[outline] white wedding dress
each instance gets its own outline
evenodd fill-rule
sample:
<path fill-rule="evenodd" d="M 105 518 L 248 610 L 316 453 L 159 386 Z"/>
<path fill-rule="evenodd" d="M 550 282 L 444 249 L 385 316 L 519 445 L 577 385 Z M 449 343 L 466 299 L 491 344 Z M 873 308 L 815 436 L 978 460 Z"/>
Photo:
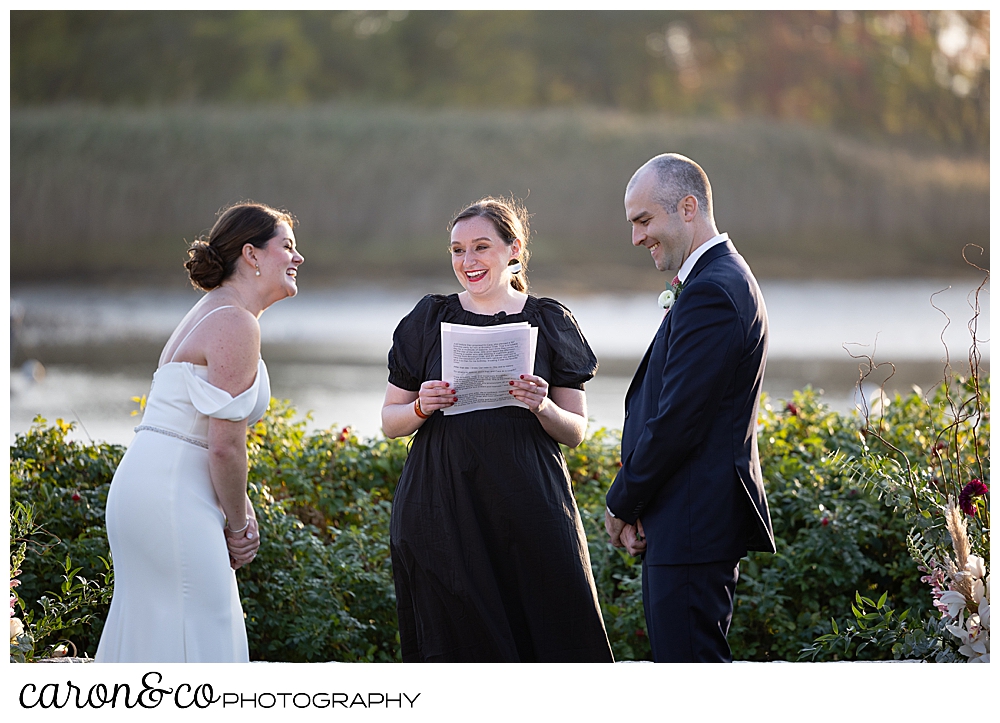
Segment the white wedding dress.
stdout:
<path fill-rule="evenodd" d="M 210 479 L 207 440 L 209 417 L 254 423 L 264 415 L 271 397 L 266 365 L 260 360 L 254 385 L 235 397 L 207 382 L 207 367 L 185 362 L 167 362 L 154 374 L 142 421 L 112 480 L 106 507 L 106 520 L 115 576 L 113 598 L 95 658 L 97 662 L 248 662 L 248 643 L 235 573 L 231 568 L 223 530 L 225 519 Z"/>

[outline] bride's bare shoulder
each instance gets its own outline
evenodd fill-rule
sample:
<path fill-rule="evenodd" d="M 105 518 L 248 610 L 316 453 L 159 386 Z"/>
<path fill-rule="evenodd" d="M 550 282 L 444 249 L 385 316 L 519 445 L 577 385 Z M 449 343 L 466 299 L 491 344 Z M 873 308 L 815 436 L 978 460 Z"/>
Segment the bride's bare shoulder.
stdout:
<path fill-rule="evenodd" d="M 212 347 L 221 347 L 237 350 L 248 350 L 255 355 L 259 355 L 260 341 L 260 328 L 258 320 L 252 313 L 240 307 L 228 306 L 211 310 L 203 317 L 198 326 L 204 330 L 202 336 L 203 343 Z"/>
<path fill-rule="evenodd" d="M 166 344 L 160 360 L 161 364 L 170 361 L 187 361 L 195 364 L 211 366 L 213 357 L 224 357 L 232 364 L 233 358 L 245 355 L 256 361 L 260 351 L 260 330 L 257 318 L 247 310 L 233 305 L 205 305 L 199 302 L 180 323 Z"/>

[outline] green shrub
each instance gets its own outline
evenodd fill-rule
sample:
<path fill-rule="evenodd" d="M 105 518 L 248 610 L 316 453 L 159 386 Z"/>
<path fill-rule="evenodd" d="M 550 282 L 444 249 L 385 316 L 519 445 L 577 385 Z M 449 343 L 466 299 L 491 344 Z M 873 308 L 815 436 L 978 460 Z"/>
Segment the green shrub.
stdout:
<path fill-rule="evenodd" d="M 743 561 L 729 640 L 736 660 L 795 660 L 805 648 L 817 659 L 835 659 L 861 652 L 865 658 L 892 658 L 892 646 L 860 645 L 867 633 L 855 624 L 846 646 L 814 646 L 814 640 L 830 633 L 830 620 L 847 613 L 859 597 L 874 601 L 884 594 L 892 601 L 862 613 L 880 618 L 879 639 L 910 640 L 908 650 L 933 649 L 933 624 L 920 625 L 932 612 L 932 599 L 907 545 L 914 524 L 926 535 L 940 535 L 940 524 L 929 516 L 915 519 L 899 504 L 908 488 L 879 486 L 859 472 L 859 459 L 894 468 L 901 463 L 870 451 L 859 418 L 830 412 L 817 393 L 807 388 L 776 408 L 764 400 L 760 416 L 760 449 L 778 554 L 753 553 Z M 306 434 L 306 421 L 295 422 L 292 407 L 274 400 L 266 418 L 252 428 L 248 440 L 250 494 L 261 523 L 261 549 L 254 563 L 238 571 L 252 659 L 291 661 L 390 661 L 400 659 L 394 592 L 388 547 L 391 501 L 407 452 L 406 440 L 360 439 L 348 428 Z M 64 588 L 68 571 L 92 583 L 101 580 L 109 554 L 102 520 L 108 487 L 123 447 L 68 441 L 69 424 L 38 419 L 30 431 L 17 437 L 11 449 L 11 502 L 30 503 L 42 529 L 53 536 L 47 545 L 27 546 L 18 589 L 24 608 L 43 616 L 42 598 Z M 608 544 L 604 530 L 604 495 L 619 467 L 619 433 L 600 428 L 578 447 L 564 451 L 587 538 L 600 603 L 616 660 L 651 659 L 642 606 L 640 562 Z M 948 426 L 940 392 L 928 401 L 915 394 L 894 400 L 883 413 L 883 432 L 899 450 L 925 456 L 915 472 L 926 488 L 936 488 L 942 462 L 932 430 Z M 108 604 L 91 595 L 64 619 L 74 621 L 59 633 L 82 653 L 94 655 Z M 988 454 L 978 463 L 988 479 Z M 979 426 L 988 436 L 988 413 Z M 908 609 L 907 618 L 888 611 Z"/>
<path fill-rule="evenodd" d="M 641 561 L 610 545 L 604 528 L 605 510 L 605 495 L 619 467 L 620 433 L 601 428 L 596 431 L 581 445 L 572 449 L 563 447 L 574 490 L 587 538 L 592 567 L 608 637 L 616 660 L 653 660 L 648 640 L 642 603 L 641 580 Z"/>
<path fill-rule="evenodd" d="M 869 659 L 908 658 L 946 662 L 971 660 L 983 652 L 961 642 L 952 630 L 961 629 L 984 644 L 988 660 L 989 624 L 979 614 L 980 592 L 974 592 L 973 578 L 989 575 L 989 494 L 980 481 L 989 479 L 989 378 L 981 384 L 974 353 L 970 357 L 973 374 L 966 378 L 947 376 L 928 398 L 917 392 L 904 398 L 898 395 L 864 416 L 860 426 L 866 442 L 854 455 L 838 455 L 839 466 L 896 512 L 908 528 L 906 540 L 911 559 L 921 574 L 920 605 L 894 616 L 894 605 L 885 592 L 877 603 L 858 594 L 851 608 L 854 619 L 840 625 L 831 618 L 830 630 L 802 650 L 802 656 L 814 659 Z M 966 603 L 961 614 L 939 601 L 946 590 L 960 591 Z M 968 577 L 963 558 L 973 555 L 982 558 L 984 568 Z M 971 487 L 979 490 L 963 500 L 963 492 Z M 940 610 L 928 608 L 929 600 Z"/>
<path fill-rule="evenodd" d="M 58 598 L 68 572 L 73 571 L 72 579 L 79 577 L 91 583 L 103 579 L 110 553 L 104 526 L 104 511 L 111 479 L 125 449 L 119 445 L 89 444 L 67 440 L 66 436 L 73 426 L 60 420 L 47 427 L 44 419 L 37 418 L 29 433 L 17 436 L 10 450 L 10 496 L 13 516 L 19 504 L 30 508 L 33 523 L 21 526 L 18 534 L 12 517 L 10 546 L 14 551 L 18 537 L 26 543 L 17 594 L 26 612 L 40 619 L 46 615 L 41 600 Z M 47 633 L 73 643 L 80 654 L 94 655 L 107 614 L 109 596 L 81 600 L 73 620 L 68 618 Z M 34 642 L 39 645 L 46 636 L 37 636 Z"/>
<path fill-rule="evenodd" d="M 729 641 L 737 658 L 751 660 L 794 660 L 801 649 L 827 630 L 830 617 L 848 610 L 858 591 L 869 596 L 885 591 L 917 613 L 929 611 L 931 602 L 919 580 L 919 573 L 907 550 L 908 521 L 866 490 L 842 464 L 840 455 L 857 453 L 863 445 L 859 418 L 832 413 L 809 388 L 793 394 L 792 400 L 776 410 L 765 399 L 760 416 L 760 455 L 777 547 L 777 554 L 751 553 L 742 565 Z"/>
<path fill-rule="evenodd" d="M 388 550 L 388 525 L 391 495 L 405 459 L 405 442 L 362 441 L 348 431 L 304 435 L 305 422 L 292 423 L 293 412 L 286 404 L 274 401 L 267 417 L 252 429 L 248 442 L 250 454 L 250 494 L 262 526 L 261 548 L 256 561 L 238 572 L 252 659 L 298 662 L 318 660 L 396 660 L 399 654 L 392 580 Z M 64 587 L 70 557 L 74 574 L 91 582 L 101 579 L 110 553 L 104 528 L 104 510 L 111 479 L 125 449 L 117 445 L 85 444 L 66 439 L 72 425 L 59 420 L 50 427 L 40 417 L 26 434 L 19 434 L 11 448 L 11 503 L 30 503 L 41 528 L 32 534 L 46 537 L 46 544 L 26 545 L 17 591 L 25 610 L 39 620 Z M 95 655 L 111 596 L 96 599 L 91 595 L 76 602 L 78 610 L 72 624 L 58 631 L 82 655 Z M 81 592 L 78 582 L 69 592 Z"/>
<path fill-rule="evenodd" d="M 253 658 L 295 661 L 328 660 L 355 661 L 391 661 L 400 659 L 394 592 L 389 553 L 389 521 L 392 496 L 406 457 L 406 440 L 360 440 L 347 428 L 305 435 L 306 421 L 293 422 L 294 411 L 287 403 L 273 401 L 267 416 L 250 431 L 250 494 L 261 522 L 262 544 L 257 560 L 238 573 Z"/>

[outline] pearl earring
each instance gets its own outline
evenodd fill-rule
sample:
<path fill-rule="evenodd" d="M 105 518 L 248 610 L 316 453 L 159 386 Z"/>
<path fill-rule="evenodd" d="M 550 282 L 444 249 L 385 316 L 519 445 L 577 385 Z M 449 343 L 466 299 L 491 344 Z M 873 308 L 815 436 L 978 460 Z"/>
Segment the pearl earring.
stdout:
<path fill-rule="evenodd" d="M 259 277 L 261 275 L 260 272 L 259 266 L 255 264 L 256 271 L 254 275 Z"/>

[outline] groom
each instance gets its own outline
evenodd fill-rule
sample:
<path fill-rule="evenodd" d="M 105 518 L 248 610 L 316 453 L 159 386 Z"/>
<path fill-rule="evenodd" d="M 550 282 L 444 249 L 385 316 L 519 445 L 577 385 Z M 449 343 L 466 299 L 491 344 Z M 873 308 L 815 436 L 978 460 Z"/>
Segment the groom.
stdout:
<path fill-rule="evenodd" d="M 647 248 L 658 270 L 677 274 L 671 286 L 676 296 L 636 372 L 626 396 L 620 470 L 607 494 L 606 529 L 613 545 L 643 556 L 643 599 L 649 637 L 656 662 L 732 662 L 727 639 L 740 560 L 749 550 L 776 551 L 758 457 L 755 429 L 768 340 L 767 314 L 755 277 L 727 237 L 716 229 L 709 180 L 699 164 L 673 152 L 654 157 L 635 172 L 626 189 L 625 207 L 634 246 Z"/>

